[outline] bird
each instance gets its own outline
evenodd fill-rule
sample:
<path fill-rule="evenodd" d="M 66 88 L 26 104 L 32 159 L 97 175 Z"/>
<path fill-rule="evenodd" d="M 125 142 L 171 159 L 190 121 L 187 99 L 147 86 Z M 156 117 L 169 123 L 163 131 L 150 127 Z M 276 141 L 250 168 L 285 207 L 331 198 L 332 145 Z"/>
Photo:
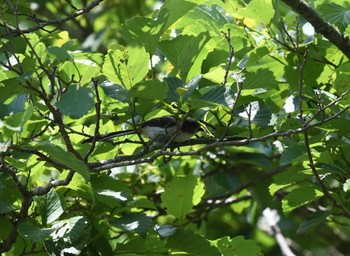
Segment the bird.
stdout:
<path fill-rule="evenodd" d="M 126 130 L 113 132 L 101 135 L 98 135 L 94 137 L 96 141 L 104 141 L 109 140 L 116 137 L 139 133 L 146 137 L 153 142 L 167 142 L 173 137 L 175 133 L 178 133 L 172 141 L 175 142 L 180 143 L 188 140 L 195 135 L 198 131 L 202 130 L 201 126 L 195 119 L 191 118 L 186 118 L 180 121 L 177 117 L 170 115 L 165 116 L 153 118 L 144 122 L 135 130 Z M 84 143 L 93 141 L 93 137 L 90 138 L 83 141 Z"/>

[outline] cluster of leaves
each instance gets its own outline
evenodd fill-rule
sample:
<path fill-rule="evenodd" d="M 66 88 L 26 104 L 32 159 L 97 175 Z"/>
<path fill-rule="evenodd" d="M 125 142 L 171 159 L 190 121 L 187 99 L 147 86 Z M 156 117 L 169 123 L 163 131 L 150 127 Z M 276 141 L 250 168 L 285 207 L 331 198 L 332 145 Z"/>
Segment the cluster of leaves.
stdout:
<path fill-rule="evenodd" d="M 242 255 L 279 254 L 280 250 L 286 255 L 314 253 L 321 249 L 346 253 L 349 233 L 350 213 L 348 194 L 350 160 L 346 154 L 350 146 L 347 123 L 350 119 L 348 90 L 350 67 L 343 51 L 315 31 L 307 20 L 299 16 L 281 1 L 261 0 L 242 1 L 168 0 L 158 10 L 151 10 L 157 2 L 149 1 L 138 5 L 120 6 L 119 1 L 61 1 L 17 1 L 5 0 L 0 7 L 0 239 L 0 251 L 15 255 L 34 253 L 46 255 L 85 254 L 90 255 L 170 255 L 182 253 L 189 255 Z M 191 115 L 206 125 L 199 137 L 181 144 L 164 146 L 149 144 L 138 135 L 102 142 L 95 141 L 96 135 L 135 127 L 139 121 L 171 113 L 181 118 Z M 346 2 L 341 0 L 330 3 L 326 0 L 314 2 L 314 7 L 324 19 L 346 35 L 348 26 Z M 305 242 L 302 234 L 307 234 L 313 238 Z M 82 143 L 90 138 L 92 143 Z"/>

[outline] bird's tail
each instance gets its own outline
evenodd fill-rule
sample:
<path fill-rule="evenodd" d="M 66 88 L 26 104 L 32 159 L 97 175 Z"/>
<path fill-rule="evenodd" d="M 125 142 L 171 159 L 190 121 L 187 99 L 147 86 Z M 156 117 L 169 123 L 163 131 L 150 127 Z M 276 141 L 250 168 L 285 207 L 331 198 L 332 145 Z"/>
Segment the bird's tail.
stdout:
<path fill-rule="evenodd" d="M 91 143 L 93 140 L 94 139 L 97 141 L 107 141 L 111 139 L 116 137 L 123 136 L 130 134 L 134 134 L 138 133 L 134 130 L 125 130 L 123 131 L 118 131 L 105 134 L 95 135 L 97 136 L 92 136 L 89 138 L 84 140 L 82 143 Z"/>

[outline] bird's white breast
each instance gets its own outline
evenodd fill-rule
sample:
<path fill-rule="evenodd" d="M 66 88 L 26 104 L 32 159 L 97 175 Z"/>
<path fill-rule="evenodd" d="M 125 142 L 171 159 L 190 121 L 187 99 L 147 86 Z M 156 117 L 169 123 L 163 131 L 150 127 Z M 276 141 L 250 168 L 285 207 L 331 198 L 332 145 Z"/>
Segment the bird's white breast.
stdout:
<path fill-rule="evenodd" d="M 170 127 L 166 128 L 150 126 L 146 126 L 142 128 L 142 133 L 151 140 L 158 141 L 170 140 L 171 136 L 176 132 L 176 127 Z M 185 133 L 181 132 L 174 140 L 174 142 L 182 142 L 190 139 L 193 135 L 194 134 Z"/>

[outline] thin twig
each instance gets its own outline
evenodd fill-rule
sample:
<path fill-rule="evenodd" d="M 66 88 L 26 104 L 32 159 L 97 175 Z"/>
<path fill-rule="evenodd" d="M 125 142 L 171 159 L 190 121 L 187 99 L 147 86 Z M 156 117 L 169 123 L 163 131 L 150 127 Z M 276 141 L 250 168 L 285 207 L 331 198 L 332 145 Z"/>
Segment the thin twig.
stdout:
<path fill-rule="evenodd" d="M 306 20 L 310 22 L 313 27 L 314 27 L 316 32 L 321 34 L 325 37 L 346 55 L 349 60 L 350 58 L 350 43 L 349 39 L 343 35 L 338 31 L 331 25 L 322 19 L 315 9 L 310 6 L 306 1 L 302 0 L 281 0 L 285 3 L 291 7 L 294 11 L 303 16 Z"/>
<path fill-rule="evenodd" d="M 252 139 L 233 140 L 227 139 L 223 140 L 219 140 L 204 138 L 193 139 L 182 143 L 176 144 L 176 147 L 186 146 L 193 145 L 203 144 L 206 145 L 196 150 L 183 152 L 179 151 L 177 152 L 164 150 L 160 150 L 162 147 L 158 145 L 151 145 L 148 152 L 141 151 L 132 155 L 118 156 L 112 159 L 104 161 L 91 163 L 90 162 L 89 166 L 93 172 L 98 172 L 112 168 L 117 167 L 139 164 L 144 163 L 151 163 L 156 159 L 161 156 L 167 155 L 174 156 L 188 156 L 199 155 L 203 152 L 205 152 L 213 148 L 219 147 L 230 146 L 242 146 L 250 144 L 250 143 L 264 141 L 272 138 L 281 137 L 289 137 L 294 134 L 298 134 L 302 133 L 306 130 L 316 127 L 320 126 L 337 118 L 342 114 L 350 109 L 350 105 L 345 107 L 341 110 L 333 115 L 321 121 L 299 128 L 282 132 L 274 132 L 260 137 L 250 138 Z M 150 156 L 143 158 L 146 154 L 154 151 L 155 153 Z"/>
<path fill-rule="evenodd" d="M 92 84 L 95 90 L 95 95 L 96 99 L 95 108 L 96 117 L 95 126 L 94 137 L 92 138 L 92 142 L 90 147 L 84 158 L 85 162 L 87 162 L 89 157 L 93 152 L 95 148 L 97 139 L 97 137 L 100 133 L 99 134 L 101 115 L 101 102 L 102 104 L 99 94 L 98 82 L 97 79 L 92 79 Z"/>
<path fill-rule="evenodd" d="M 252 138 L 253 136 L 252 128 L 251 119 L 251 111 L 252 107 L 251 102 L 248 107 L 248 111 L 247 109 L 246 112 L 248 117 L 248 121 L 249 137 L 247 138 Z"/>
<path fill-rule="evenodd" d="M 227 33 L 226 33 L 222 31 L 221 32 L 224 36 L 227 41 L 229 49 L 229 54 L 228 63 L 227 63 L 225 72 L 224 79 L 221 85 L 224 86 L 226 85 L 232 61 L 234 57 L 234 49 L 231 43 L 230 29 L 227 29 Z"/>
<path fill-rule="evenodd" d="M 17 36 L 33 32 L 38 30 L 43 29 L 47 26 L 52 25 L 60 26 L 68 21 L 73 20 L 78 17 L 89 12 L 95 7 L 100 4 L 103 0 L 95 0 L 85 7 L 81 9 L 78 10 L 72 14 L 68 16 L 61 19 L 55 19 L 51 20 L 41 21 L 40 20 L 41 24 L 38 25 L 27 29 L 20 29 L 17 27 L 14 29 L 10 30 L 5 33 L 0 33 L 0 37 Z M 33 18 L 38 22 L 40 21 L 39 20 L 34 17 Z"/>
<path fill-rule="evenodd" d="M 223 81 L 221 85 L 226 87 L 227 93 L 230 93 L 231 88 L 226 86 L 228 85 L 226 85 L 232 61 L 233 61 L 235 51 L 233 46 L 231 42 L 230 29 L 229 30 L 228 28 L 227 33 L 223 32 L 221 32 L 224 36 L 227 41 L 227 42 L 229 49 L 229 56 L 228 60 Z M 229 128 L 232 123 L 234 118 L 234 114 L 235 106 L 239 97 L 240 97 L 242 89 L 242 81 L 236 78 L 236 82 L 237 90 L 235 99 L 231 107 L 230 116 L 230 118 L 227 124 L 223 133 L 220 137 L 220 140 L 223 140 L 226 136 L 228 132 Z"/>
<path fill-rule="evenodd" d="M 308 119 L 304 122 L 304 126 L 308 126 L 312 121 L 316 119 L 316 118 L 320 113 L 324 113 L 325 110 L 338 103 L 350 92 L 350 89 L 348 89 L 337 98 L 333 100 L 333 101 L 326 105 L 322 105 L 319 109 L 312 117 Z"/>
<path fill-rule="evenodd" d="M 296 38 L 295 43 L 291 42 L 294 45 L 299 64 L 299 74 L 298 85 L 299 115 L 299 119 L 301 123 L 302 128 L 304 128 L 306 122 L 303 115 L 303 79 L 304 69 L 307 57 L 308 50 L 305 51 L 304 55 L 300 54 L 299 43 L 299 23 L 297 20 L 296 29 Z M 316 168 L 313 157 L 309 140 L 308 133 L 308 128 L 303 130 L 304 139 L 304 143 L 306 150 L 309 162 L 309 166 L 311 169 L 316 180 L 324 194 L 333 204 L 334 206 L 337 204 L 335 199 L 331 196 L 321 178 Z"/>

